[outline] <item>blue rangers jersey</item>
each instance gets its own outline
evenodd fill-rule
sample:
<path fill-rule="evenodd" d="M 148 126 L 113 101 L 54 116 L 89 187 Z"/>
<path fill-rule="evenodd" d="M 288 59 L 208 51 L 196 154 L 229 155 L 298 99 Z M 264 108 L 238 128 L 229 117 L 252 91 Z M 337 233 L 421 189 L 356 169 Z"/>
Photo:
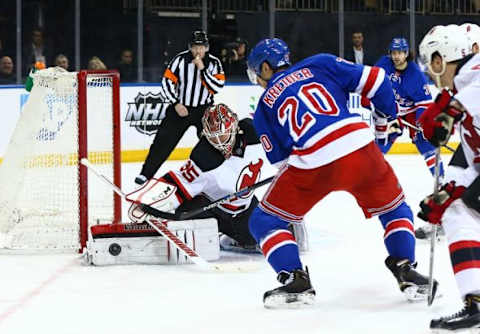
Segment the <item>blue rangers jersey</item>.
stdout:
<path fill-rule="evenodd" d="M 390 56 L 384 56 L 374 65 L 384 69 L 391 83 L 394 92 L 395 98 L 399 106 L 399 115 L 402 116 L 416 111 L 419 116 L 432 101 L 432 97 L 427 84 L 425 77 L 416 63 L 409 61 L 405 70 L 401 71 L 396 70 Z"/>
<path fill-rule="evenodd" d="M 277 73 L 272 77 L 260 99 L 254 117 L 254 124 L 268 159 L 274 164 L 287 163 L 298 168 L 310 169 L 325 165 L 350 153 L 370 143 L 374 138 L 371 130 L 358 114 L 349 113 L 347 103 L 350 92 L 356 92 L 372 100 L 378 110 L 390 118 L 396 118 L 397 111 L 391 85 L 382 68 L 358 65 L 329 54 L 320 54 L 305 59 L 283 71 Z"/>

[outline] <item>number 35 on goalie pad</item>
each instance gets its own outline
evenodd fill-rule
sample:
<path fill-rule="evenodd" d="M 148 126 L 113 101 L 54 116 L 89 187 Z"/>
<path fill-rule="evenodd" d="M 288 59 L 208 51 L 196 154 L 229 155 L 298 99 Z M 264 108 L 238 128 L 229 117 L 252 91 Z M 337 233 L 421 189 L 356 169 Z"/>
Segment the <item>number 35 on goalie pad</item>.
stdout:
<path fill-rule="evenodd" d="M 179 264 L 192 263 L 188 258 L 177 250 L 168 240 L 161 236 L 148 224 L 144 223 L 94 225 L 90 229 L 91 235 L 87 244 L 86 262 L 93 265 L 136 264 Z M 220 255 L 219 249 L 218 228 L 216 218 L 168 222 L 168 228 L 181 240 L 200 255 L 204 259 L 209 261 L 219 259 Z"/>

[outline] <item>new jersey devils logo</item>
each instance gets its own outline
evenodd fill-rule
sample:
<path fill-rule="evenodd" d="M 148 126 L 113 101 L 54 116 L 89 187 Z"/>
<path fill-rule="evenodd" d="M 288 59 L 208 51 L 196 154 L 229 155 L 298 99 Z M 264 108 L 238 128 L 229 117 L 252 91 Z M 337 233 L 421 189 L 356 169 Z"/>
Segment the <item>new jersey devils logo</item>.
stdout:
<path fill-rule="evenodd" d="M 473 163 L 480 163 L 480 136 L 475 129 L 475 127 L 473 124 L 473 119 L 471 115 L 467 113 L 466 112 L 466 117 L 462 123 L 463 127 L 469 132 L 464 132 L 463 136 L 466 142 L 474 154 L 475 155 Z"/>
<path fill-rule="evenodd" d="M 259 159 L 257 163 L 250 162 L 250 164 L 244 167 L 240 173 L 239 177 L 237 181 L 236 189 L 237 191 L 243 189 L 256 183 L 260 179 L 261 173 L 261 168 L 263 165 L 263 160 Z M 251 191 L 239 197 L 241 198 L 247 198 L 251 196 L 253 192 Z"/>

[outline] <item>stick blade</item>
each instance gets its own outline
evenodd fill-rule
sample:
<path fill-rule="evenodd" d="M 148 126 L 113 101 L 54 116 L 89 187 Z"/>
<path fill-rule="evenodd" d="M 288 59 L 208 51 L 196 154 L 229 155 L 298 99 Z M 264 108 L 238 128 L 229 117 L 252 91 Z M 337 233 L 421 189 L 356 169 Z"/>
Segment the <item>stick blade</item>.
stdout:
<path fill-rule="evenodd" d="M 428 296 L 427 302 L 428 306 L 431 306 L 435 298 L 438 286 L 438 284 L 435 280 L 433 283 L 431 295 L 430 293 Z"/>

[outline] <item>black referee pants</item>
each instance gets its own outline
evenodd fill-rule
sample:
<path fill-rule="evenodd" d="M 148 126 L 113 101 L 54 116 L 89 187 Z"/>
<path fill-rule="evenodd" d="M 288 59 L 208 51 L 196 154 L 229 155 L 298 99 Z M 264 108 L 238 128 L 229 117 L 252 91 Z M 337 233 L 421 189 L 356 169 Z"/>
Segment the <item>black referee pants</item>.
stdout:
<path fill-rule="evenodd" d="M 148 179 L 152 178 L 174 149 L 184 134 L 191 125 L 195 126 L 197 130 L 197 135 L 200 139 L 201 132 L 203 127 L 201 122 L 204 112 L 208 105 L 196 107 L 187 107 L 189 114 L 185 117 L 180 117 L 175 110 L 172 104 L 166 111 L 166 115 L 160 124 L 143 166 L 140 174 L 145 176 Z"/>

